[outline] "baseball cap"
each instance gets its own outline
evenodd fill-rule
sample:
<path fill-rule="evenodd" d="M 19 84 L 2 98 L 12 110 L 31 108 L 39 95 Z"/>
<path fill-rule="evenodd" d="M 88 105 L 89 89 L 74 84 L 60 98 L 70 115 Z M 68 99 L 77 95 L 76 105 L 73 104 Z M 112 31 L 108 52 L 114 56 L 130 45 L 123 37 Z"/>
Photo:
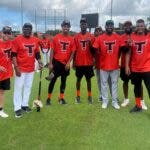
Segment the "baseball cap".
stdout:
<path fill-rule="evenodd" d="M 4 26 L 2 30 L 3 33 L 6 34 L 11 34 L 12 32 L 12 31 L 11 27 L 8 26 Z"/>
<path fill-rule="evenodd" d="M 107 26 L 110 25 L 114 25 L 114 21 L 112 20 L 107 20 L 105 25 Z"/>
<path fill-rule="evenodd" d="M 23 26 L 23 28 L 31 28 L 32 30 L 32 24 L 30 23 L 25 23 Z"/>
<path fill-rule="evenodd" d="M 132 27 L 132 22 L 130 21 L 125 21 L 124 24 L 124 26 L 129 25 L 131 25 Z"/>
<path fill-rule="evenodd" d="M 87 19 L 83 17 L 80 19 L 80 23 L 87 23 Z"/>
<path fill-rule="evenodd" d="M 70 22 L 69 20 L 64 20 L 61 25 L 61 26 L 68 25 L 70 27 L 71 27 Z"/>

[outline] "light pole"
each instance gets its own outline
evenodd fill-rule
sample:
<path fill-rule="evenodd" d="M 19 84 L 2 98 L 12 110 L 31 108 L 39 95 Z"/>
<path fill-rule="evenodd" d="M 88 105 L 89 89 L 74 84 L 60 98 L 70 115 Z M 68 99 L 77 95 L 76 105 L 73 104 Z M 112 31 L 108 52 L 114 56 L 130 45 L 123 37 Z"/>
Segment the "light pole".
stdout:
<path fill-rule="evenodd" d="M 113 7 L 113 0 L 111 0 L 111 21 L 112 19 Z"/>
<path fill-rule="evenodd" d="M 23 5 L 22 0 L 20 0 L 20 4 L 21 12 L 21 29 L 22 31 L 23 21 Z"/>

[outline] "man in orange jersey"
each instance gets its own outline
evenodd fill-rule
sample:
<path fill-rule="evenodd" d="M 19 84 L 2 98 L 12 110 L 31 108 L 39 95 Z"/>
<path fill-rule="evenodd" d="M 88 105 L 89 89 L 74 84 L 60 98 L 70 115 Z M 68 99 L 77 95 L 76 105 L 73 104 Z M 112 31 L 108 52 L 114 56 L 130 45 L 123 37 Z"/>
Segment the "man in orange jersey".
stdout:
<path fill-rule="evenodd" d="M 119 51 L 120 45 L 119 36 L 115 33 L 113 32 L 114 26 L 114 22 L 111 20 L 107 20 L 105 25 L 106 33 L 105 33 L 97 38 L 93 45 L 94 48 L 99 49 L 100 49 L 100 72 L 101 82 L 101 86 L 102 104 L 102 108 L 105 109 L 107 108 L 108 104 L 108 88 L 107 90 L 108 79 L 110 76 L 111 80 L 111 88 L 112 102 L 112 106 L 116 109 L 120 109 L 120 106 L 118 105 L 117 94 L 117 89 L 119 68 Z"/>
<path fill-rule="evenodd" d="M 91 104 L 92 104 L 93 100 L 92 98 L 91 85 L 91 79 L 94 75 L 93 67 L 94 63 L 92 54 L 91 53 L 90 49 L 95 39 L 93 35 L 88 32 L 87 31 L 87 22 L 86 18 L 81 18 L 80 23 L 81 32 L 77 33 L 74 38 L 76 47 L 76 50 L 74 60 L 74 64 L 76 71 L 76 75 L 77 79 L 76 84 L 76 97 L 75 101 L 77 104 L 81 102 L 80 97 L 80 86 L 82 77 L 85 76 L 87 84 L 88 98 L 88 103 Z"/>
<path fill-rule="evenodd" d="M 50 44 L 50 40 L 47 38 L 45 33 L 43 33 L 39 43 L 40 45 L 41 50 L 43 55 L 43 64 L 46 68 L 48 64 L 49 62 L 49 58 L 48 60 L 49 56 Z"/>
<path fill-rule="evenodd" d="M 36 58 L 38 62 L 40 67 L 42 67 L 42 64 L 39 50 L 39 46 L 38 41 L 36 37 L 32 36 L 32 25 L 29 23 L 25 23 L 22 28 L 23 34 L 14 39 L 13 43 L 14 45 L 14 47 L 12 51 L 12 57 L 15 71 L 16 77 L 15 75 L 14 90 L 14 106 L 15 116 L 16 118 L 20 118 L 22 115 L 22 111 L 28 112 L 32 111 L 30 110 L 28 102 L 29 102 L 29 98 L 31 91 L 32 84 L 34 73 L 35 62 L 35 58 Z"/>
<path fill-rule="evenodd" d="M 6 26 L 2 29 L 2 40 L 0 42 L 0 116 L 4 118 L 8 117 L 8 113 L 7 115 L 3 110 L 5 97 L 4 99 L 4 97 L 5 91 L 10 89 L 10 77 L 12 77 L 13 73 L 12 67 L 11 54 L 12 46 L 12 42 L 10 40 L 12 31 L 10 27 Z"/>
<path fill-rule="evenodd" d="M 144 20 L 140 19 L 136 21 L 136 33 L 133 35 L 131 40 L 133 40 L 129 43 L 130 45 L 130 52 L 129 50 L 126 56 L 126 63 L 125 67 L 126 71 L 126 74 L 129 75 L 131 74 L 131 81 L 133 85 L 134 83 L 135 104 L 136 103 L 135 107 L 132 108 L 130 112 L 139 112 L 142 110 L 141 101 L 142 92 L 141 91 L 142 80 L 143 80 L 148 91 L 149 97 L 150 95 L 150 54 L 149 49 L 150 45 L 150 41 L 149 37 L 145 34 L 145 29 L 146 29 L 145 25 Z"/>
<path fill-rule="evenodd" d="M 123 82 L 123 87 L 124 99 L 122 104 L 121 105 L 122 107 L 126 107 L 129 103 L 128 94 L 128 83 L 130 79 L 130 76 L 126 75 L 125 72 L 125 57 L 127 50 L 128 52 L 128 47 L 127 42 L 130 38 L 131 40 L 132 30 L 132 22 L 128 21 L 127 20 L 124 24 L 124 29 L 125 33 L 121 36 L 121 49 L 120 47 L 121 53 L 121 64 L 120 73 L 120 77 Z"/>
<path fill-rule="evenodd" d="M 95 55 L 95 65 L 96 71 L 97 83 L 99 91 L 99 97 L 98 102 L 101 102 L 102 100 L 102 98 L 100 94 L 101 92 L 100 76 L 100 50 L 98 50 L 100 49 L 96 50 L 94 57 Z M 103 34 L 103 31 L 101 27 L 96 27 L 94 33 L 95 38 L 99 38 L 97 37 Z M 111 80 L 109 76 L 108 80 L 108 84 L 110 89 L 110 94 L 111 92 Z"/>
<path fill-rule="evenodd" d="M 62 33 L 58 34 L 53 38 L 52 47 L 50 55 L 50 61 L 49 66 L 50 72 L 52 71 L 54 75 L 49 84 L 48 91 L 48 95 L 46 103 L 46 105 L 51 105 L 51 102 L 52 92 L 56 81 L 59 76 L 61 77 L 60 94 L 59 99 L 59 103 L 62 104 L 66 104 L 66 102 L 64 98 L 64 92 L 65 92 L 67 76 L 69 75 L 70 68 L 70 64 L 74 55 L 75 47 L 74 41 L 72 37 L 69 35 L 69 31 L 71 26 L 69 21 L 68 20 L 64 20 L 61 25 L 62 29 Z"/>
<path fill-rule="evenodd" d="M 124 99 L 122 104 L 121 105 L 122 107 L 126 107 L 129 103 L 128 94 L 128 85 L 130 78 L 130 76 L 126 75 L 125 72 L 125 56 L 127 52 L 129 49 L 129 47 L 127 45 L 127 41 L 132 38 L 132 22 L 130 21 L 126 21 L 124 24 L 124 29 L 125 33 L 121 36 L 121 49 L 120 47 L 121 53 L 121 64 L 120 73 L 120 77 L 123 82 L 123 87 Z M 146 106 L 144 101 L 143 98 L 143 87 L 141 87 L 142 96 L 141 100 L 142 99 L 141 101 L 142 109 L 147 110 L 147 106 Z"/>

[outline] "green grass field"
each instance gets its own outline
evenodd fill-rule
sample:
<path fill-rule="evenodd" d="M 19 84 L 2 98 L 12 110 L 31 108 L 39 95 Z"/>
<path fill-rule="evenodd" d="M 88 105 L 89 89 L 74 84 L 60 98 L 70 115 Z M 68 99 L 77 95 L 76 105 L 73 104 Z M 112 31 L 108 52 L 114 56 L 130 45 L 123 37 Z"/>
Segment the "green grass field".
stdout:
<path fill-rule="evenodd" d="M 146 91 L 144 88 L 144 97 L 145 101 L 149 108 L 148 110 L 141 113 L 132 114 L 128 112 L 134 105 L 133 87 L 130 84 L 130 93 L 129 97 L 131 101 L 130 105 L 126 108 L 121 108 L 120 110 L 116 110 L 112 107 L 110 102 L 108 109 L 104 110 L 101 107 L 101 105 L 98 101 L 98 91 L 95 76 L 92 80 L 92 87 L 94 103 L 90 106 L 87 102 L 87 95 L 85 79 L 82 80 L 82 86 L 81 93 L 82 103 L 78 105 L 74 104 L 75 92 L 75 77 L 73 70 L 68 78 L 66 93 L 66 99 L 68 103 L 65 107 L 58 104 L 59 87 L 60 83 L 58 79 L 53 93 L 52 100 L 52 106 L 46 107 L 45 102 L 47 96 L 47 92 L 48 82 L 43 78 L 48 74 L 45 71 L 43 75 L 42 86 L 42 99 L 44 107 L 39 114 L 36 110 L 29 114 L 24 114 L 22 118 L 18 119 L 15 118 L 13 110 L 13 100 L 12 96 L 13 90 L 13 80 L 12 83 L 12 91 L 7 92 L 6 96 L 5 111 L 9 113 L 9 118 L 6 119 L 0 118 L 0 150 L 150 150 L 150 114 L 149 99 Z M 38 84 L 39 74 L 36 72 L 33 85 L 32 92 L 30 99 L 30 104 L 32 107 L 32 101 L 37 98 Z M 120 102 L 123 100 L 122 83 L 123 82 L 119 81 L 119 89 L 118 93 Z"/>

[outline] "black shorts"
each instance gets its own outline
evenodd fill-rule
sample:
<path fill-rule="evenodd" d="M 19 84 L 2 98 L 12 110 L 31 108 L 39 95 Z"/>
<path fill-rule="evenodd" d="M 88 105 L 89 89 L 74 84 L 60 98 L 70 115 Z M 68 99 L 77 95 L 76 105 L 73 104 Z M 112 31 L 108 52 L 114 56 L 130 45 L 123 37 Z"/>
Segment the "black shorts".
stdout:
<path fill-rule="evenodd" d="M 143 79 L 145 83 L 150 87 L 150 72 L 132 72 L 131 75 L 131 83 L 135 85 L 141 83 Z"/>
<path fill-rule="evenodd" d="M 82 78 L 84 76 L 87 78 L 85 79 L 89 79 L 93 77 L 94 75 L 93 66 L 76 66 L 76 77 L 78 78 Z"/>
<path fill-rule="evenodd" d="M 121 68 L 120 71 L 120 76 L 121 80 L 125 82 L 129 82 L 130 78 L 131 79 L 130 75 L 128 75 L 130 76 L 126 75 L 125 70 L 125 68 Z"/>
<path fill-rule="evenodd" d="M 0 81 L 0 89 L 3 90 L 10 90 L 10 78 Z"/>
<path fill-rule="evenodd" d="M 55 77 L 64 76 L 68 76 L 70 74 L 70 70 L 66 70 L 65 67 L 65 65 L 58 61 L 54 59 L 53 60 L 53 64 L 54 68 L 53 66 L 53 72 Z"/>

